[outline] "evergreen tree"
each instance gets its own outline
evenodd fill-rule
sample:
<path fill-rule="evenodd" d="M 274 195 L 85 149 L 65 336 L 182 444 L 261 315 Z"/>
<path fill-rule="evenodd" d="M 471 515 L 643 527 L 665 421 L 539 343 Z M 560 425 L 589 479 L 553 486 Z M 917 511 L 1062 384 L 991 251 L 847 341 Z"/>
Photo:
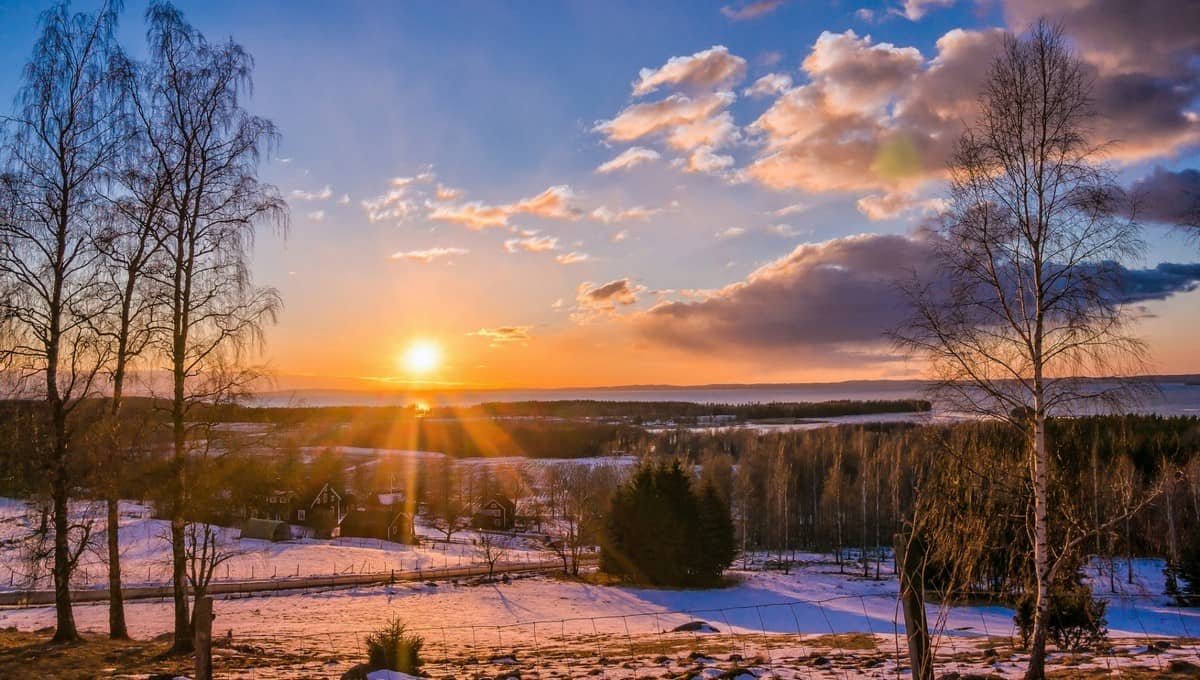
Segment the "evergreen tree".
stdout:
<path fill-rule="evenodd" d="M 710 486 L 700 499 L 692 489 L 690 479 L 677 461 L 669 466 L 646 466 L 639 469 L 630 481 L 619 489 L 614 498 L 605 523 L 601 546 L 601 568 L 606 572 L 648 584 L 677 586 L 706 585 L 717 581 L 725 568 L 732 562 L 734 538 L 729 509 Z"/>
<path fill-rule="evenodd" d="M 735 531 L 729 507 L 713 485 L 705 485 L 700 495 L 698 519 L 700 533 L 699 558 L 701 562 L 699 566 L 699 575 L 702 580 L 714 582 L 719 581 L 723 573 L 732 563 L 737 553 Z"/>

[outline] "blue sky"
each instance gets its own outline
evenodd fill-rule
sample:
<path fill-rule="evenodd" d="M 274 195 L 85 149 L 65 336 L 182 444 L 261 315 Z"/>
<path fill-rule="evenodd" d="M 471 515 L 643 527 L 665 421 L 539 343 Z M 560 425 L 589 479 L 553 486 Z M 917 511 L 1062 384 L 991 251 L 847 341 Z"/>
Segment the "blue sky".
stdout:
<path fill-rule="evenodd" d="M 591 384 L 825 379 L 911 376 L 913 366 L 887 358 L 849 318 L 846 335 L 808 341 L 802 328 L 776 341 L 740 343 L 735 336 L 698 346 L 642 323 L 653 306 L 674 304 L 702 329 L 745 320 L 722 311 L 752 293 L 756 270 L 774 263 L 786 270 L 798 245 L 832 243 L 857 234 L 906 235 L 943 190 L 928 153 L 922 173 L 889 184 L 847 161 L 844 172 L 827 180 L 817 176 L 822 164 L 835 165 L 842 156 L 817 156 L 767 174 L 764 159 L 785 146 L 786 131 L 753 126 L 795 90 L 822 78 L 826 95 L 846 97 L 838 112 L 822 111 L 824 129 L 836 128 L 830 117 L 869 111 L 886 133 L 916 124 L 914 137 L 930 132 L 897 111 L 938 97 L 910 95 L 938 64 L 940 38 L 1018 25 L 1030 11 L 1027 1 L 793 2 L 754 5 L 773 9 L 751 19 L 744 4 L 692 2 L 404 2 L 179 2 L 188 19 L 212 40 L 233 35 L 257 60 L 252 111 L 273 119 L 283 133 L 283 145 L 262 170 L 292 204 L 292 231 L 286 240 L 264 233 L 254 255 L 257 282 L 279 287 L 287 306 L 280 325 L 269 333 L 267 359 L 280 373 L 333 382 L 392 375 L 397 353 L 414 338 L 434 338 L 445 350 L 444 380 L 464 384 Z M 733 130 L 717 143 L 673 146 L 664 129 L 624 141 L 596 127 L 633 107 L 679 95 L 696 100 L 725 93 L 733 98 L 702 123 L 728 112 Z M 1063 15 L 1069 33 L 1077 27 L 1082 52 L 1109 78 L 1138 71 L 1194 88 L 1197 47 L 1183 33 L 1158 37 L 1172 52 L 1144 68 L 1106 63 L 1109 1 L 1087 0 L 1093 11 Z M 1171 338 L 1196 331 L 1200 293 L 1172 291 L 1148 303 L 1155 317 L 1144 324 L 1163 371 L 1200 371 L 1200 364 Z M 1198 165 L 1195 130 L 1183 127 L 1167 142 L 1130 125 L 1130 154 L 1113 162 L 1128 183 L 1159 166 L 1175 172 Z M 0 100 L 10 101 L 33 40 L 40 3 L 0 1 Z M 640 73 L 717 47 L 739 74 L 716 83 L 669 82 L 640 96 L 631 91 Z M 1196 262 L 1198 248 L 1159 225 L 1147 225 L 1146 268 L 1162 262 Z M 460 220 L 432 218 L 435 204 L 457 208 L 475 202 L 484 207 L 508 206 L 504 225 L 473 229 Z M 874 68 L 886 61 L 908 75 L 881 100 L 849 65 Z M 135 55 L 141 52 L 143 2 L 129 1 L 122 16 L 122 40 Z M 597 167 L 633 147 L 652 150 L 659 158 L 622 171 L 599 173 Z M 565 188 L 565 214 L 512 207 L 555 187 Z M 368 205 L 395 190 L 413 205 L 372 221 Z M 1139 41 L 1174 3 L 1148 2 L 1145 27 L 1130 26 L 1127 39 Z M 791 78 L 790 86 L 759 97 L 744 91 L 769 73 Z M 829 70 L 820 76 L 803 66 L 827 31 Z M 649 214 L 606 223 L 595 211 L 614 216 L 639 207 Z M 719 159 L 706 171 L 687 172 L 689 160 Z M 848 256 L 832 246 L 807 257 Z M 1193 100 L 1177 107 L 1177 117 L 1198 110 Z M 1190 69 L 1177 69 L 1178 54 L 1191 54 Z M 788 285 L 807 285 L 788 268 Z M 764 320 L 764 326 L 788 325 L 786 318 Z M 795 318 L 821 318 L 807 307 Z"/>

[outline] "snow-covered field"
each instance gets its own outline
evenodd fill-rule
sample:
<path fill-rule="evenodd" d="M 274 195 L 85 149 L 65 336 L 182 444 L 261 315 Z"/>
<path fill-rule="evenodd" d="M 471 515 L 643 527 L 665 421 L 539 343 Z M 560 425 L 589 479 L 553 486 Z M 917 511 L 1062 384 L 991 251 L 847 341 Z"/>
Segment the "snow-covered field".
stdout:
<path fill-rule="evenodd" d="M 786 668 L 805 668 L 801 676 L 895 676 L 903 643 L 894 578 L 887 563 L 879 580 L 841 573 L 828 555 L 802 554 L 792 572 L 733 569 L 729 588 L 680 590 L 606 586 L 542 576 L 485 584 L 477 580 L 290 592 L 282 595 L 219 598 L 215 632 L 235 648 L 264 650 L 302 660 L 291 666 L 253 671 L 253 677 L 334 677 L 360 659 L 364 635 L 396 617 L 425 635 L 430 657 L 457 678 L 471 658 L 504 668 L 556 669 L 570 677 L 597 670 L 607 677 L 656 677 L 656 673 L 723 671 L 757 658 L 758 677 L 799 677 Z M 1174 607 L 1163 594 L 1162 564 L 1151 559 L 1134 562 L 1134 584 L 1125 583 L 1125 563 L 1117 561 L 1118 578 L 1110 580 L 1101 561 L 1090 567 L 1097 595 L 1109 599 L 1108 622 L 1113 649 L 1101 656 L 1056 655 L 1055 663 L 1120 671 L 1134 663 L 1160 669 L 1173 660 L 1200 665 L 1200 610 Z M 218 570 L 218 577 L 237 579 L 433 568 L 478 563 L 481 557 L 471 544 L 428 542 L 418 547 L 364 539 L 306 540 L 277 543 L 239 538 L 235 529 L 225 535 L 238 554 Z M 941 632 L 937 648 L 944 668 L 1019 676 L 1023 656 L 1012 650 L 1012 610 L 1001 606 L 961 606 L 940 610 L 931 605 L 929 615 Z M 127 585 L 165 581 L 169 555 L 164 522 L 150 518 L 146 507 L 129 503 L 122 506 L 122 558 Z M 0 589 L 28 587 L 20 540 L 36 517 L 20 503 L 0 500 Z M 170 602 L 141 600 L 126 603 L 131 634 L 150 639 L 172 629 Z M 54 624 L 52 607 L 0 610 L 0 626 L 34 631 Z M 75 616 L 82 630 L 102 634 L 108 624 L 105 604 L 78 604 Z M 102 550 L 84 556 L 79 586 L 102 587 L 105 581 Z M 547 559 L 534 541 L 516 545 L 503 560 Z M 704 621 L 699 631 L 671 632 L 676 626 Z M 97 507 L 97 544 L 104 545 L 102 515 Z M 1151 642 L 1166 638 L 1174 641 L 1167 650 L 1156 649 Z M 984 658 L 985 647 L 1003 650 Z M 44 576 L 37 587 L 50 585 Z"/>
<path fill-rule="evenodd" d="M 807 564 L 789 573 L 735 570 L 731 587 L 705 590 L 680 590 L 603 586 L 546 577 L 519 578 L 507 583 L 400 584 L 396 586 L 301 592 L 278 596 L 218 600 L 215 632 L 236 642 L 322 660 L 322 670 L 344 669 L 359 657 L 364 634 L 397 617 L 425 635 L 432 659 L 513 658 L 513 663 L 550 665 L 561 663 L 603 665 L 602 659 L 623 658 L 633 667 L 605 669 L 607 677 L 642 677 L 648 664 L 697 663 L 695 659 L 678 660 L 680 653 L 695 651 L 771 659 L 828 657 L 875 665 L 872 672 L 896 674 L 896 643 L 903 644 L 902 627 L 897 625 L 896 581 L 887 574 L 878 581 L 842 574 L 824 556 L 809 555 Z M 1110 599 L 1109 628 L 1116 647 L 1105 656 L 1070 663 L 1120 669 L 1135 663 L 1161 664 L 1173 659 L 1200 664 L 1193 638 L 1200 636 L 1200 610 L 1172 607 L 1161 594 L 1161 564 L 1145 561 L 1136 563 L 1136 583 Z M 982 659 L 983 649 L 1013 636 L 1012 611 L 1001 606 L 963 606 L 941 611 L 931 605 L 929 618 L 940 622 L 939 652 L 948 664 L 951 655 L 967 651 Z M 168 602 L 138 601 L 127 604 L 132 635 L 146 639 L 170 630 L 172 608 Z M 53 625 L 51 608 L 0 611 L 0 625 L 27 630 Z M 76 618 L 83 630 L 104 631 L 107 613 L 104 605 L 77 606 Z M 987 669 L 1006 676 L 1019 674 L 1022 656 L 1008 653 L 986 661 Z M 1160 654 L 1147 643 L 1158 638 L 1186 639 Z M 672 629 L 693 620 L 708 623 L 700 632 L 671 633 Z M 962 667 L 980 671 L 980 660 L 960 661 Z M 827 669 L 843 676 L 848 671 L 832 662 Z M 310 677 L 299 673 L 257 677 Z M 795 677 L 775 668 L 775 677 Z"/>
<path fill-rule="evenodd" d="M 217 580 L 237 580 L 433 569 L 481 563 L 479 551 L 469 543 L 477 535 L 471 531 L 455 532 L 453 544 L 435 540 L 439 533 L 418 523 L 417 531 L 424 539 L 419 547 L 366 538 L 308 539 L 279 542 L 241 538 L 239 529 L 221 529 L 222 551 L 233 555 L 216 570 Z M 128 587 L 169 582 L 170 566 L 169 523 L 151 517 L 150 508 L 139 504 L 122 502 L 120 537 L 123 581 Z M 23 540 L 40 518 L 22 503 L 0 499 L 0 591 L 46 588 L 52 587 L 44 564 L 39 570 L 31 566 Z M 74 584 L 75 588 L 99 588 L 107 586 L 107 568 L 105 522 L 102 506 L 79 505 L 74 512 L 76 518 L 93 520 L 93 547 L 81 557 Z M 512 540 L 503 559 L 514 562 L 547 559 L 545 551 L 534 540 Z"/>

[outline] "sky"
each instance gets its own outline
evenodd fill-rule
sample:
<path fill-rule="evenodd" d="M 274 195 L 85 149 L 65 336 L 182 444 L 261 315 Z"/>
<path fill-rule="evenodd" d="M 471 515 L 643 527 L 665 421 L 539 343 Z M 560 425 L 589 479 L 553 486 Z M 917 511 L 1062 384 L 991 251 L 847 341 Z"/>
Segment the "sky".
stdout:
<path fill-rule="evenodd" d="M 945 197 L 945 156 L 973 111 L 980 81 L 1004 29 L 1020 30 L 1043 13 L 1062 23 L 1094 81 L 1098 137 L 1113 141 L 1105 160 L 1124 183 L 1151 197 L 1144 214 L 1145 255 L 1126 265 L 1139 283 L 1137 332 L 1148 344 L 1154 373 L 1199 373 L 1200 245 L 1170 228 L 1185 193 L 1200 186 L 1200 1 L 807 0 L 518 3 L 514 2 L 179 2 L 188 20 L 211 39 L 234 38 L 256 58 L 251 110 L 276 122 L 283 141 L 260 170 L 291 205 L 290 230 L 258 234 L 252 263 L 256 284 L 277 287 L 286 305 L 277 325 L 268 329 L 261 359 L 283 387 L 528 387 L 824 381 L 921 377 L 922 363 L 895 354 L 882 335 L 903 318 L 895 280 L 929 261 L 917 230 Z M 13 100 L 44 3 L 0 1 L 0 102 Z M 143 1 L 125 2 L 121 39 L 135 57 L 144 51 Z"/>

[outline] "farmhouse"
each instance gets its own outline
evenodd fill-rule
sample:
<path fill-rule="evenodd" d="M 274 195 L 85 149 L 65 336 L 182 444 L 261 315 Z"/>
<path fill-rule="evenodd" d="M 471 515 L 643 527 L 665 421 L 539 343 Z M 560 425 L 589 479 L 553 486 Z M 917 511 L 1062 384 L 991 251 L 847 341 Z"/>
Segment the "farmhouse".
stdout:
<path fill-rule="evenodd" d="M 410 514 L 388 506 L 372 506 L 368 507 L 358 506 L 349 512 L 341 523 L 339 536 L 350 537 L 370 538 L 410 544 L 415 542 L 413 518 Z"/>
<path fill-rule="evenodd" d="M 510 531 L 514 528 L 516 506 L 512 500 L 503 495 L 497 494 L 484 504 L 480 510 L 473 517 L 472 524 L 474 528 L 483 530 L 500 531 Z"/>

